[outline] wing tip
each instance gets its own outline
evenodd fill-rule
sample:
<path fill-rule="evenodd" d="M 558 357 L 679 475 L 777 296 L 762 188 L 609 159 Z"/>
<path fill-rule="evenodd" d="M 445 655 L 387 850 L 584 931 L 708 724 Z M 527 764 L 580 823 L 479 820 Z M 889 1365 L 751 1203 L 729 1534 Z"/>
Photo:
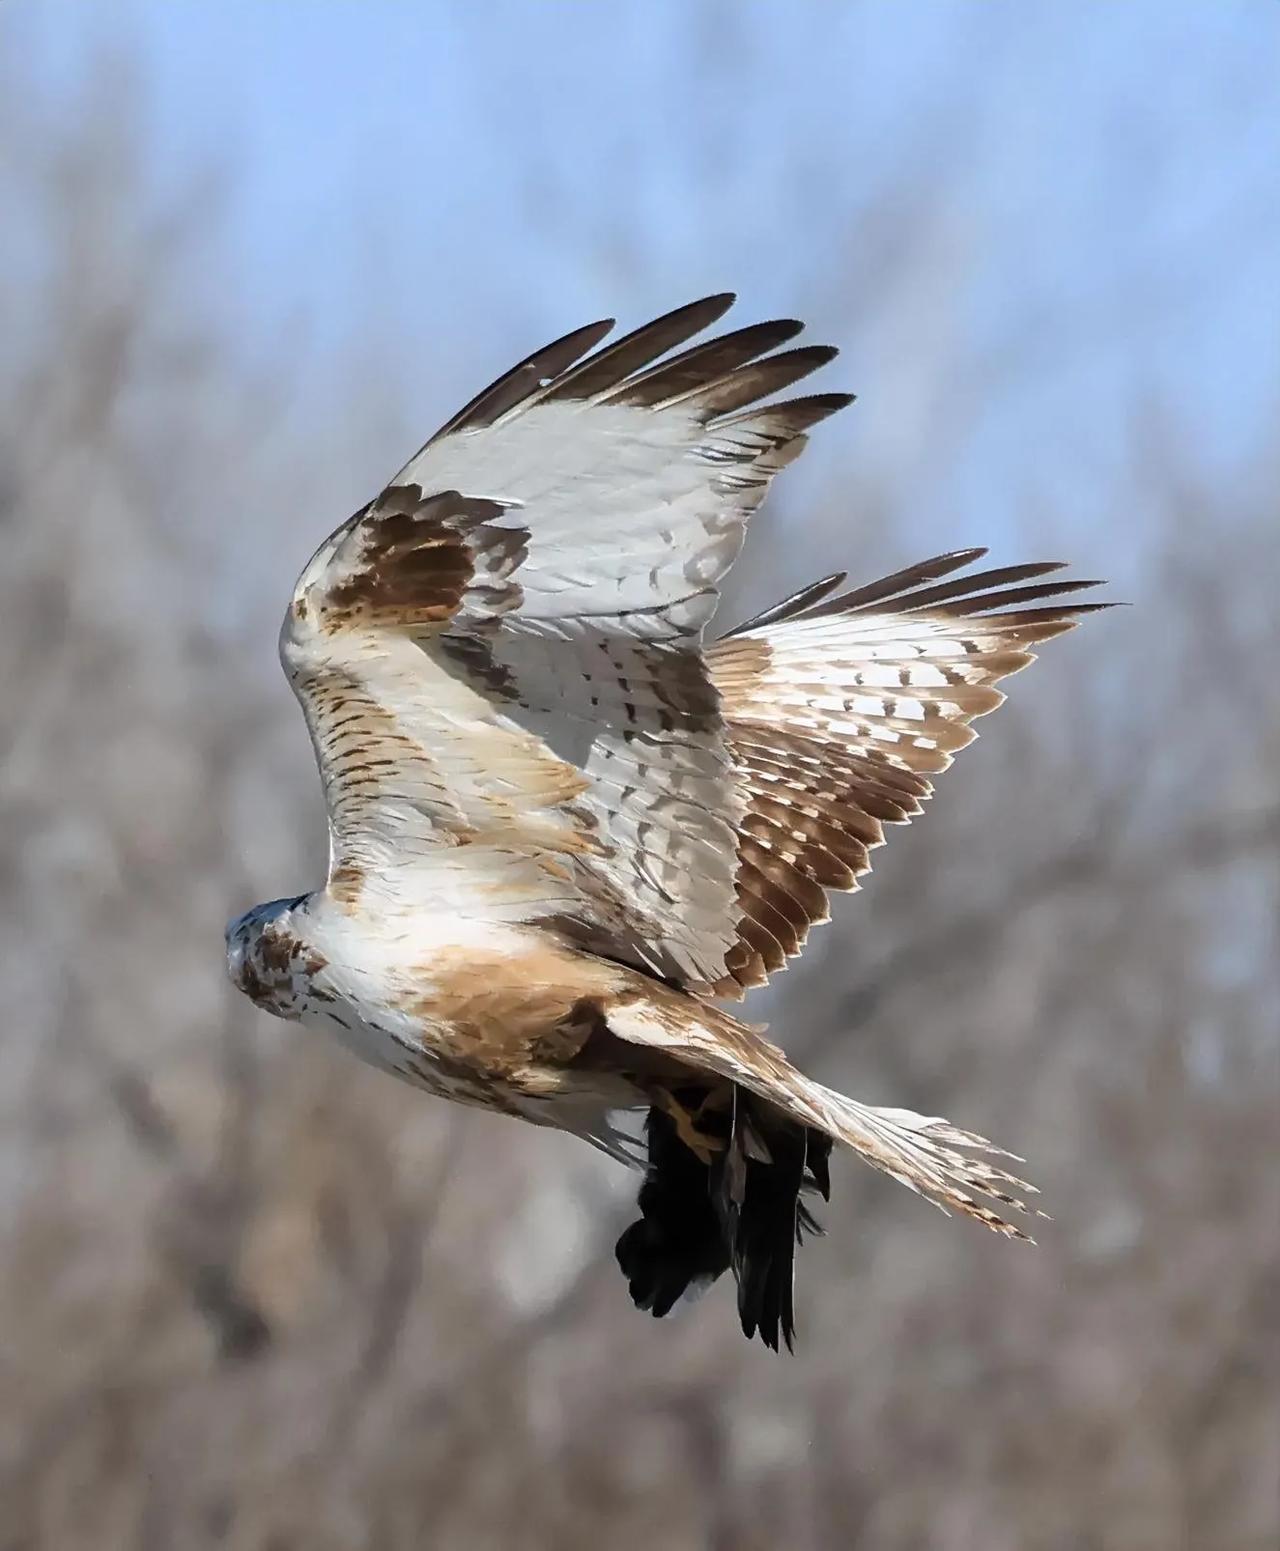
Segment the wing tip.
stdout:
<path fill-rule="evenodd" d="M 700 318 L 699 328 L 705 328 L 725 315 L 736 303 L 738 296 L 735 291 L 728 290 L 708 294 L 674 309 L 666 317 L 677 318 L 684 316 L 696 316 Z"/>

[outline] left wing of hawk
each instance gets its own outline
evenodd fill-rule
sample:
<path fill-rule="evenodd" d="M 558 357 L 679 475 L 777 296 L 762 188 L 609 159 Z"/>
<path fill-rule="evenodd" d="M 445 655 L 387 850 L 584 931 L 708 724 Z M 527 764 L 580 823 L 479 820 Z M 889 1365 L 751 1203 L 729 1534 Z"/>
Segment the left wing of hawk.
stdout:
<path fill-rule="evenodd" d="M 812 926 L 828 919 L 827 891 L 853 889 L 870 866 L 869 851 L 885 841 L 884 825 L 908 823 L 932 792 L 932 781 L 976 735 L 970 723 L 1003 703 L 997 683 L 1034 661 L 1033 647 L 1074 627 L 1078 616 L 1108 605 L 1051 600 L 1097 583 L 1078 579 L 1037 580 L 1061 568 L 1053 563 L 1033 563 L 950 576 L 986 552 L 972 549 L 938 556 L 858 589 L 830 596 L 844 579 L 838 575 L 808 588 L 716 642 L 707 653 L 712 680 L 720 693 L 728 746 L 746 799 L 739 837 L 739 935 L 715 993 L 735 997 L 765 981 L 800 952 Z"/>
<path fill-rule="evenodd" d="M 836 394 L 758 405 L 832 357 L 827 346 L 777 351 L 800 327 L 790 319 L 754 325 L 668 355 L 724 313 L 733 298 L 719 295 L 680 309 L 585 357 L 610 325 L 590 325 L 539 351 L 479 395 L 410 461 L 379 499 L 325 544 L 302 577 L 285 627 L 282 654 L 310 722 L 330 802 L 334 870 L 394 875 L 412 866 L 446 870 L 465 894 L 467 868 L 484 888 L 485 909 L 572 915 L 598 932 L 610 950 L 673 976 L 710 983 L 723 975 L 737 916 L 736 827 L 744 808 L 700 640 L 722 576 L 739 552 L 747 519 L 812 425 L 850 400 Z M 552 713 L 585 729 L 581 772 L 538 735 Z M 431 851 L 466 845 L 468 855 L 442 859 Z"/>

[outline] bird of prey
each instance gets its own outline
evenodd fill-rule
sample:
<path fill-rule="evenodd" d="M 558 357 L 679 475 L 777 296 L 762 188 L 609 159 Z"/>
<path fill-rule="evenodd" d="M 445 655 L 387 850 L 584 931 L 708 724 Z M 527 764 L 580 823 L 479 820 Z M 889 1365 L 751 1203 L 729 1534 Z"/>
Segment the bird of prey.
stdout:
<path fill-rule="evenodd" d="M 791 319 L 759 323 L 690 344 L 731 306 L 727 293 L 691 303 L 606 345 L 612 321 L 590 324 L 533 353 L 461 409 L 379 494 L 323 542 L 301 574 L 280 631 L 280 656 L 311 733 L 327 804 L 331 850 L 323 888 L 255 907 L 227 927 L 228 973 L 261 1009 L 332 1031 L 359 1056 L 434 1094 L 573 1132 L 643 1172 L 638 1217 L 617 1242 L 633 1302 L 657 1316 L 727 1270 L 736 1278 L 741 1327 L 773 1348 L 792 1344 L 795 1245 L 816 1224 L 804 1197 L 829 1194 L 829 1155 L 836 1142 L 931 1199 L 1017 1239 L 1030 1188 L 992 1160 L 997 1148 L 940 1118 L 859 1103 L 803 1075 L 762 1032 L 721 1006 L 782 970 L 828 913 L 828 891 L 854 889 L 887 825 L 910 821 L 978 718 L 1003 700 L 995 686 L 1093 605 L 1058 601 L 1087 582 L 1042 579 L 1050 563 L 966 571 L 983 549 L 950 552 L 850 590 L 830 575 L 712 642 L 706 629 L 752 513 L 815 425 L 851 401 L 844 393 L 774 397 L 836 354 L 825 346 L 782 348 L 802 327 Z"/>

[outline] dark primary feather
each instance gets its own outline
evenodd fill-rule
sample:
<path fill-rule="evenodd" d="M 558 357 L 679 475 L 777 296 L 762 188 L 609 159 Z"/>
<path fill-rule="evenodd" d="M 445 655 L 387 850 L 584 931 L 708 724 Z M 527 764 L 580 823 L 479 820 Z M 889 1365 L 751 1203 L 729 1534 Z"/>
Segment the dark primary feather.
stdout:
<path fill-rule="evenodd" d="M 722 639 L 727 640 L 743 633 L 777 623 L 811 609 L 844 581 L 848 573 L 838 572 L 806 586 L 789 595 L 778 603 L 744 621 L 725 633 Z"/>
<path fill-rule="evenodd" d="M 684 405 L 706 422 L 719 421 L 726 429 L 738 426 L 788 448 L 786 462 L 802 448 L 804 431 L 852 401 L 852 394 L 820 394 L 759 408 L 752 407 L 833 359 L 836 349 L 818 344 L 781 352 L 777 350 L 803 328 L 795 319 L 778 319 L 744 327 L 668 355 L 722 316 L 734 302 L 733 293 L 719 293 L 682 306 L 590 353 L 612 329 L 613 319 L 586 325 L 537 350 L 478 394 L 431 438 L 434 443 L 455 432 L 479 429 L 538 404 L 558 402 L 621 404 L 653 409 Z"/>
<path fill-rule="evenodd" d="M 831 392 L 807 395 L 745 411 L 718 424 L 721 430 L 733 429 L 740 425 L 758 430 L 774 437 L 780 442 L 795 440 L 824 419 L 855 402 L 854 394 Z"/>
<path fill-rule="evenodd" d="M 809 610 L 809 617 L 817 618 L 844 613 L 899 595 L 921 582 L 934 580 L 985 556 L 988 552 L 986 547 L 980 546 L 960 550 L 933 557 L 826 600 L 821 606 Z"/>
<path fill-rule="evenodd" d="M 836 347 L 813 345 L 780 352 L 750 363 L 690 391 L 674 402 L 693 408 L 706 419 L 728 415 L 791 385 L 834 359 L 837 353 Z"/>
<path fill-rule="evenodd" d="M 727 311 L 735 299 L 734 293 L 721 293 L 685 305 L 628 333 L 568 371 L 535 396 L 535 403 L 562 400 L 586 400 L 605 393 L 676 346 L 681 344 L 713 323 Z"/>
<path fill-rule="evenodd" d="M 578 328 L 534 352 L 482 390 L 436 432 L 430 441 L 437 442 L 457 431 L 488 426 L 536 392 L 542 383 L 557 378 L 581 356 L 600 342 L 614 326 L 614 319 L 605 319 Z"/>
<path fill-rule="evenodd" d="M 802 331 L 803 325 L 795 320 L 774 320 L 741 328 L 697 345 L 637 374 L 603 397 L 602 402 L 656 408 L 678 401 L 687 393 L 722 376 L 786 342 Z"/>

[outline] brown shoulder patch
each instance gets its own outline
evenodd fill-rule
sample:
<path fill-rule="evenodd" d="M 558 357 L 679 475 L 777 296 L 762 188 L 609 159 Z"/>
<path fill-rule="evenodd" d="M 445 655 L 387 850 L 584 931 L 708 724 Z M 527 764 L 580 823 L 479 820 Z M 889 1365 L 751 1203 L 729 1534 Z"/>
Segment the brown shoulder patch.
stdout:
<path fill-rule="evenodd" d="M 475 588 L 474 610 L 482 616 L 499 615 L 519 605 L 520 589 L 509 577 L 525 556 L 527 536 L 522 528 L 495 524 L 504 509 L 501 503 L 446 491 L 424 497 L 418 485 L 392 486 L 354 519 L 332 566 L 337 578 L 329 585 L 322 604 L 326 630 L 333 631 L 361 618 L 376 618 L 379 623 L 411 627 L 439 627 L 457 615 L 470 589 Z"/>
<path fill-rule="evenodd" d="M 347 577 L 329 587 L 324 608 L 330 628 L 340 628 L 361 615 L 393 616 L 398 624 L 444 624 L 457 610 L 474 570 L 471 554 L 462 534 L 449 525 L 443 512 L 424 502 L 414 511 L 397 504 L 386 506 L 376 502 L 357 530 L 363 540 L 361 553 Z"/>

